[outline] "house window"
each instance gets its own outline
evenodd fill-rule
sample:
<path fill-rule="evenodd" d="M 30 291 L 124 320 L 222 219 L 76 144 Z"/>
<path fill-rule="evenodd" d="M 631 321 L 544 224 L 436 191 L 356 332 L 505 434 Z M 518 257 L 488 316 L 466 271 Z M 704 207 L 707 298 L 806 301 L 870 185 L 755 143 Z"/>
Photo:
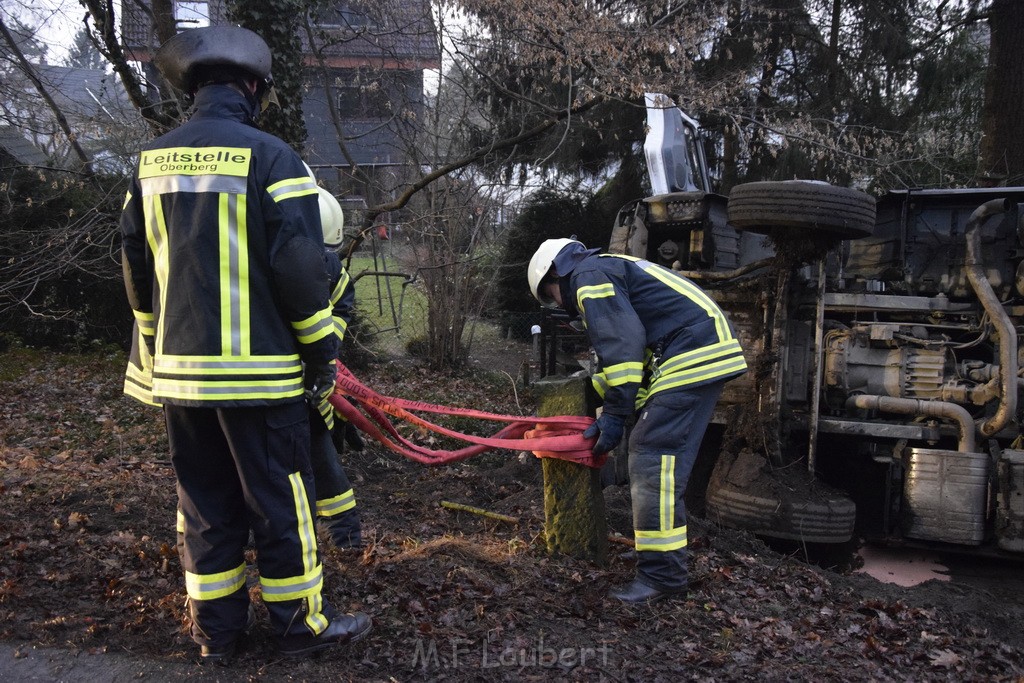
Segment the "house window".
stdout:
<path fill-rule="evenodd" d="M 371 29 L 376 27 L 376 23 L 370 15 L 367 8 L 356 2 L 343 2 L 327 7 L 311 10 L 310 15 L 313 25 L 321 29 L 334 30 L 354 30 L 358 31 Z"/>
<path fill-rule="evenodd" d="M 210 26 L 208 2 L 192 2 L 176 1 L 174 4 L 174 12 L 175 20 L 178 30 L 182 30 Z"/>
<path fill-rule="evenodd" d="M 380 80 L 367 79 L 355 77 L 337 86 L 339 111 L 344 118 L 385 118 L 391 115 L 391 105 L 387 93 Z"/>

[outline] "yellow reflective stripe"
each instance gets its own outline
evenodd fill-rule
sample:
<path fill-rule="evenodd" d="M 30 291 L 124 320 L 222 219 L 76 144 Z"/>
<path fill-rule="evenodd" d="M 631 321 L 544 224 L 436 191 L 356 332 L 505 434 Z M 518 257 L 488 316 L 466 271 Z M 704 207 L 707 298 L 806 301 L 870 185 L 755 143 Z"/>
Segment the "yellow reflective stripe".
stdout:
<path fill-rule="evenodd" d="M 216 383 L 182 380 L 158 377 L 153 379 L 153 394 L 162 399 L 167 398 L 189 400 L 273 400 L 301 396 L 304 390 L 301 377 L 282 380 L 260 380 L 244 381 L 234 380 L 229 383 Z"/>
<path fill-rule="evenodd" d="M 343 341 L 347 330 L 347 322 L 344 318 L 337 316 L 332 316 L 334 324 L 334 332 L 339 337 L 339 341 Z"/>
<path fill-rule="evenodd" d="M 619 258 L 633 262 L 646 273 L 684 296 L 703 309 L 715 322 L 717 334 L 720 340 L 732 339 L 732 334 L 723 312 L 713 300 L 701 289 L 693 283 L 672 271 L 644 259 L 618 254 L 601 254 L 602 257 Z"/>
<path fill-rule="evenodd" d="M 740 357 L 726 359 L 718 362 L 700 366 L 685 372 L 678 372 L 668 376 L 660 377 L 652 383 L 649 389 L 648 396 L 669 389 L 711 380 L 745 371 L 748 367 L 744 359 L 741 355 Z"/>
<path fill-rule="evenodd" d="M 638 551 L 646 551 L 665 552 L 686 547 L 687 543 L 687 527 L 684 525 L 680 527 L 657 531 L 635 530 L 635 546 Z"/>
<path fill-rule="evenodd" d="M 603 399 L 609 387 L 607 380 L 604 378 L 603 373 L 596 373 L 591 377 L 591 382 L 597 394 Z"/>
<path fill-rule="evenodd" d="M 305 175 L 301 177 L 285 179 L 267 187 L 267 192 L 275 202 L 279 202 L 285 199 L 317 193 L 317 186 L 314 180 Z"/>
<path fill-rule="evenodd" d="M 277 579 L 260 576 L 263 598 L 267 601 L 281 601 L 319 597 L 322 586 L 322 567 L 317 561 L 317 551 L 314 527 L 310 509 L 310 504 L 300 472 L 294 472 L 288 477 L 292 489 L 294 508 L 297 522 L 296 531 L 301 547 L 301 555 L 304 571 L 303 575 Z M 311 614 L 307 619 L 307 624 L 319 623 L 316 615 Z M 309 605 L 312 614 L 314 607 L 319 614 L 318 600 L 313 600 Z"/>
<path fill-rule="evenodd" d="M 245 196 L 235 197 L 236 206 L 235 225 L 237 229 L 237 239 L 238 259 L 235 282 L 237 287 L 238 323 L 241 330 L 245 331 L 242 337 L 238 355 L 247 356 L 251 353 L 252 332 L 251 327 L 251 305 L 249 279 L 250 275 L 247 216 L 247 204 Z"/>
<path fill-rule="evenodd" d="M 178 175 L 210 175 L 247 176 L 252 152 L 246 148 L 220 147 L 198 147 L 194 148 L 178 147 L 142 151 L 140 155 L 139 179 L 163 176 Z"/>
<path fill-rule="evenodd" d="M 317 407 L 317 409 L 323 419 L 328 430 L 334 429 L 334 406 L 325 398 Z"/>
<path fill-rule="evenodd" d="M 217 356 L 187 356 L 164 354 L 155 363 L 156 370 L 163 374 L 180 374 L 213 376 L 228 374 L 256 374 L 279 375 L 302 372 L 302 365 L 298 355 L 274 355 L 230 358 Z"/>
<path fill-rule="evenodd" d="M 329 308 L 324 308 L 306 319 L 291 323 L 294 332 L 300 343 L 309 344 L 319 340 L 334 332 L 334 322 Z"/>
<path fill-rule="evenodd" d="M 218 271 L 220 310 L 220 326 L 221 350 L 228 355 L 239 355 L 236 336 L 240 331 L 234 322 L 236 285 L 232 277 L 232 265 L 238 253 L 234 231 L 231 220 L 228 194 L 220 194 L 218 204 L 218 246 L 219 250 Z"/>
<path fill-rule="evenodd" d="M 155 317 L 153 312 L 145 312 L 133 310 L 134 318 L 138 325 L 139 332 L 143 335 L 152 336 L 155 334 Z"/>
<path fill-rule="evenodd" d="M 185 578 L 187 593 L 190 598 L 197 600 L 210 600 L 227 596 L 244 587 L 245 581 L 244 573 L 245 569 L 244 562 L 237 567 L 224 572 L 202 575 L 185 571 Z"/>
<path fill-rule="evenodd" d="M 277 579 L 260 576 L 261 592 L 264 600 L 270 602 L 278 602 L 305 598 L 320 594 L 322 587 L 322 566 L 317 564 L 313 569 L 300 576 Z"/>
<path fill-rule="evenodd" d="M 233 194 L 221 194 L 218 201 L 219 279 L 221 348 L 225 354 L 233 356 L 249 355 L 251 346 L 248 253 L 245 197 Z"/>
<path fill-rule="evenodd" d="M 348 285 L 351 279 L 351 277 L 347 271 L 343 267 L 339 279 L 332 292 L 331 299 L 331 303 L 334 304 L 340 300 Z"/>
<path fill-rule="evenodd" d="M 316 501 L 316 514 L 321 517 L 329 517 L 334 516 L 352 509 L 356 506 L 356 501 L 353 489 L 349 490 L 339 495 L 334 497 Z"/>
<path fill-rule="evenodd" d="M 638 361 L 628 361 L 603 368 L 602 374 L 608 386 L 618 386 L 630 383 L 638 383 L 642 381 L 643 377 L 643 363 Z"/>
<path fill-rule="evenodd" d="M 314 523 L 311 513 L 311 505 L 300 472 L 295 472 L 288 476 L 293 495 L 297 525 L 296 531 L 302 546 L 302 558 L 304 569 L 307 574 L 320 566 L 317 560 L 317 550 Z"/>
<path fill-rule="evenodd" d="M 675 494 L 674 489 L 675 481 L 674 476 L 675 456 L 663 454 L 661 463 L 660 484 L 660 530 L 664 531 L 672 529 L 674 522 L 674 514 Z"/>
<path fill-rule="evenodd" d="M 125 209 L 131 200 L 132 199 L 132 195 L 130 190 L 125 193 L 127 194 L 126 195 L 122 206 L 122 211 Z"/>
<path fill-rule="evenodd" d="M 143 203 L 143 209 L 145 220 L 147 241 L 154 260 L 154 274 L 159 285 L 160 297 L 160 309 L 165 311 L 169 284 L 169 254 L 166 223 L 161 202 L 159 197 L 147 197 Z M 155 345 L 158 353 L 162 350 L 164 333 L 162 324 L 155 331 L 154 335 L 156 339 Z"/>
<path fill-rule="evenodd" d="M 577 292 L 577 307 L 583 312 L 584 306 L 583 302 L 587 299 L 605 298 L 615 296 L 615 291 L 612 283 L 602 283 L 604 284 L 582 286 Z"/>
<path fill-rule="evenodd" d="M 638 391 L 635 398 L 634 405 L 635 410 L 640 410 L 645 403 L 648 397 L 648 389 L 645 387 L 641 387 Z"/>
<path fill-rule="evenodd" d="M 155 402 L 152 395 L 152 372 L 144 367 L 140 367 L 133 362 L 129 362 L 126 369 L 123 392 L 127 395 L 149 405 L 160 407 L 159 403 Z M 139 352 L 144 365 L 149 354 L 142 345 Z"/>
<path fill-rule="evenodd" d="M 123 387 L 123 393 L 128 396 L 148 405 L 155 407 L 160 407 L 163 405 L 153 400 L 151 387 L 142 387 L 129 379 L 126 378 Z"/>
<path fill-rule="evenodd" d="M 185 518 L 183 514 L 179 508 L 176 512 L 176 533 L 185 533 Z"/>
<path fill-rule="evenodd" d="M 307 613 L 305 619 L 306 624 L 314 634 L 319 634 L 323 632 L 329 624 L 327 617 L 322 613 L 323 605 L 322 593 L 318 592 L 315 594 L 307 597 Z"/>
<path fill-rule="evenodd" d="M 662 362 L 657 366 L 656 371 L 660 376 L 666 376 L 697 364 L 727 355 L 742 354 L 742 350 L 737 340 L 730 339 L 674 356 Z"/>
<path fill-rule="evenodd" d="M 661 282 L 684 296 L 704 310 L 707 315 L 715 321 L 717 334 L 720 340 L 732 339 L 731 330 L 723 313 L 716 303 L 702 290 L 693 283 L 669 270 L 658 266 L 648 261 L 641 260 L 636 263 L 645 272 Z"/>

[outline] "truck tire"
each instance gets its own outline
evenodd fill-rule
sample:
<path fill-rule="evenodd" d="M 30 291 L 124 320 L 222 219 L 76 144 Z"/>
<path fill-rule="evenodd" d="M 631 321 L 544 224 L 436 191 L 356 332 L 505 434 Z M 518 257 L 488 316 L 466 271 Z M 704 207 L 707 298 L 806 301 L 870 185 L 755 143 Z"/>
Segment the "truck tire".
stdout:
<path fill-rule="evenodd" d="M 876 212 L 875 199 L 864 192 L 814 181 L 795 180 L 778 182 L 754 182 L 739 185 L 733 188 L 729 196 L 727 211 L 728 220 L 735 228 L 763 234 L 781 230 L 813 231 L 821 235 L 847 239 L 871 236 L 874 231 Z"/>

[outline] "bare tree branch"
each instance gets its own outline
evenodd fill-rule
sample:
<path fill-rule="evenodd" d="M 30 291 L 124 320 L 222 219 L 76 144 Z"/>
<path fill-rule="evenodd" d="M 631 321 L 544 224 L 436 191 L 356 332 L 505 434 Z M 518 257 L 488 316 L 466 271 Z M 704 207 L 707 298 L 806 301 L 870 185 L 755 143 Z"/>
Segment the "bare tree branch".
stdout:
<path fill-rule="evenodd" d="M 1 17 L 0 18 L 0 31 L 12 53 L 16 58 L 24 74 L 32 83 L 54 115 L 61 129 L 67 137 L 72 148 L 83 164 L 84 171 L 88 176 L 93 174 L 92 160 L 79 143 L 76 135 L 72 130 L 63 112 L 53 99 L 33 68 L 29 63 Z"/>

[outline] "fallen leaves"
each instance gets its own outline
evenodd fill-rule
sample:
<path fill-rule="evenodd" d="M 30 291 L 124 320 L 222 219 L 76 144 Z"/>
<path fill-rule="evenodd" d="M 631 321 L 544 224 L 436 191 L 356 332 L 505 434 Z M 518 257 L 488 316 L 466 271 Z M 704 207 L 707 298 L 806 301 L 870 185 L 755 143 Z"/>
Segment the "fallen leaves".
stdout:
<path fill-rule="evenodd" d="M 633 609 L 604 599 L 609 588 L 631 578 L 635 566 L 613 552 L 610 567 L 601 568 L 544 552 L 542 499 L 535 460 L 489 455 L 445 468 L 426 469 L 370 447 L 362 455 L 343 457 L 364 514 L 364 553 L 323 549 L 327 595 L 339 608 L 371 611 L 376 625 L 364 648 L 330 659 L 290 665 L 287 674 L 265 663 L 270 638 L 262 625 L 251 651 L 239 664 L 241 677 L 292 676 L 300 680 L 329 680 L 343 670 L 349 677 L 375 680 L 437 678 L 451 681 L 552 679 L 596 680 L 611 673 L 622 680 L 771 679 L 779 680 L 1012 679 L 1024 673 L 1024 653 L 992 633 L 972 629 L 944 611 L 846 586 L 843 579 L 773 554 L 758 542 L 691 520 L 691 590 L 687 598 Z M 78 362 L 64 394 L 70 397 L 60 421 L 53 420 L 52 394 L 40 393 L 31 379 L 0 384 L 0 481 L 5 503 L 0 509 L 0 637 L 100 651 L 109 648 L 131 652 L 141 660 L 186 656 L 194 650 L 185 626 L 183 577 L 174 544 L 174 475 L 168 464 L 161 414 L 120 398 L 122 359 Z M 390 368 L 370 381 L 383 393 L 515 413 L 493 387 Z M 472 515 L 438 514 L 438 503 L 447 498 L 517 516 L 522 522 L 515 528 Z M 426 642 L 437 645 L 439 669 L 412 657 Z M 628 519 L 628 493 L 620 500 L 608 489 L 609 511 Z"/>

